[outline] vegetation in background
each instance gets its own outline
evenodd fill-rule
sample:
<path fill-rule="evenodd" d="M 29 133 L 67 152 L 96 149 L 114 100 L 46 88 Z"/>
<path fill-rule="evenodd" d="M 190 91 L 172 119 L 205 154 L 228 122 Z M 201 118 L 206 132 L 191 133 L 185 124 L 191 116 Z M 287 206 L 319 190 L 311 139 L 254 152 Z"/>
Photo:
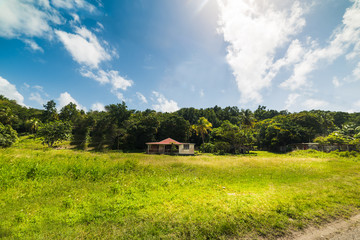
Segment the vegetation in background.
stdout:
<path fill-rule="evenodd" d="M 208 135 L 209 132 L 212 131 L 212 125 L 206 118 L 202 117 L 200 117 L 197 122 L 197 124 L 192 125 L 192 130 L 194 130 L 196 135 L 200 135 L 202 139 L 202 142 L 204 145 L 205 141 L 205 136 Z"/>
<path fill-rule="evenodd" d="M 141 111 L 129 110 L 124 102 L 105 106 L 105 111 L 91 111 L 86 113 L 78 109 L 74 103 L 70 103 L 58 111 L 56 107 L 56 103 L 52 100 L 44 104 L 44 110 L 29 109 L 21 106 L 0 95 L 0 122 L 4 125 L 9 125 L 20 134 L 34 134 L 37 138 L 39 129 L 43 129 L 42 125 L 59 121 L 68 122 L 72 127 L 71 132 L 72 138 L 70 143 L 79 149 L 85 149 L 89 147 L 96 150 L 102 150 L 106 149 L 128 151 L 143 151 L 146 147 L 145 142 L 159 141 L 169 137 L 181 142 L 192 142 L 201 150 L 205 152 L 224 154 L 229 153 L 233 154 L 246 152 L 250 149 L 266 150 L 276 152 L 290 144 L 316 141 L 322 144 L 350 144 L 359 149 L 360 143 L 360 113 L 351 113 L 323 111 L 318 110 L 304 111 L 297 113 L 290 113 L 286 111 L 269 110 L 264 106 L 260 106 L 253 112 L 248 109 L 240 109 L 236 107 L 228 107 L 222 108 L 217 106 L 204 109 L 184 108 L 172 113 L 163 113 L 150 110 Z"/>

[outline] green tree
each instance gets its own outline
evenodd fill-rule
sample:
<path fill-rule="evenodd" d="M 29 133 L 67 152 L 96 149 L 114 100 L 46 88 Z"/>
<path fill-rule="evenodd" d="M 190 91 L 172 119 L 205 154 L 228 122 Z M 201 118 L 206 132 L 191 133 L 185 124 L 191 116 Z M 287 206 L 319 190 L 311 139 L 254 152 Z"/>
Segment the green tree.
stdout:
<path fill-rule="evenodd" d="M 43 106 L 45 109 L 43 113 L 43 122 L 48 122 L 55 121 L 59 119 L 59 117 L 57 113 L 56 104 L 54 100 L 50 100 L 45 104 Z"/>
<path fill-rule="evenodd" d="M 72 139 L 71 144 L 76 146 L 79 149 L 85 150 L 87 148 L 90 138 L 90 132 L 93 126 L 93 122 L 90 116 L 88 115 L 82 114 L 84 115 L 79 115 L 73 123 L 72 135 Z"/>
<path fill-rule="evenodd" d="M 63 121 L 71 121 L 72 123 L 76 122 L 76 120 L 80 117 L 81 113 L 80 112 L 77 108 L 76 104 L 74 104 L 72 102 L 65 106 L 60 110 L 59 119 Z"/>
<path fill-rule="evenodd" d="M 210 131 L 212 131 L 212 123 L 209 122 L 206 118 L 202 117 L 200 117 L 197 122 L 197 124 L 193 125 L 192 124 L 192 129 L 195 131 L 196 135 L 200 135 L 202 139 L 202 142 L 204 145 L 205 141 L 205 136 L 209 134 Z"/>
<path fill-rule="evenodd" d="M 318 111 L 320 110 L 316 111 L 315 112 L 315 113 L 317 117 L 318 118 L 321 125 L 321 131 L 323 136 L 325 136 L 329 134 L 331 132 L 335 130 L 335 127 L 333 115 L 329 112 L 323 111 Z"/>
<path fill-rule="evenodd" d="M 333 112 L 332 115 L 333 113 L 334 124 L 339 128 L 341 128 L 343 124 L 347 122 L 350 118 L 351 115 L 349 113 L 345 112 Z"/>
<path fill-rule="evenodd" d="M 268 110 L 267 111 L 266 106 L 263 106 L 259 105 L 257 109 L 257 110 L 254 111 L 254 117 L 259 121 L 267 119 L 270 119 L 280 114 L 278 111 L 274 110 Z M 286 113 L 286 111 L 282 111 L 282 115 L 284 113 Z"/>
<path fill-rule="evenodd" d="M 344 134 L 337 132 L 333 132 L 326 137 L 328 143 L 329 142 L 331 144 L 335 144 L 339 145 L 344 144 L 349 144 L 352 139 L 349 137 L 344 135 Z"/>
<path fill-rule="evenodd" d="M 137 112 L 130 117 L 130 119 L 125 122 L 126 135 L 126 139 L 125 143 L 127 148 L 130 149 L 136 148 L 137 149 L 144 149 L 146 146 L 145 142 L 151 142 L 156 140 L 156 136 L 160 123 L 156 113 L 151 113 L 147 114 L 145 113 Z"/>
<path fill-rule="evenodd" d="M 64 141 L 70 139 L 72 130 L 71 124 L 69 122 L 55 121 L 56 122 L 51 122 L 47 123 L 40 127 L 39 131 L 38 132 L 38 137 L 41 137 L 44 145 L 46 144 L 50 147 L 51 147 L 56 143 Z"/>
<path fill-rule="evenodd" d="M 314 139 L 316 135 L 320 135 L 323 133 L 323 129 L 322 120 L 318 115 L 312 112 L 303 111 L 303 112 L 291 114 L 289 117 L 290 122 L 287 123 L 290 125 L 294 124 L 293 125 L 294 128 L 291 130 L 296 130 L 296 128 L 300 129 L 301 127 L 301 141 L 304 142 L 310 142 Z"/>
<path fill-rule="evenodd" d="M 10 107 L 2 106 L 0 108 L 0 123 L 7 125 L 7 124 L 12 125 L 16 122 L 18 117 L 13 113 Z"/>
<path fill-rule="evenodd" d="M 190 133 L 190 125 L 188 121 L 174 113 L 166 113 L 159 116 L 160 122 L 160 126 L 158 130 L 157 139 L 160 140 L 164 139 L 169 137 L 181 142 L 185 142 L 188 141 Z"/>
<path fill-rule="evenodd" d="M 89 115 L 89 122 L 91 123 L 92 127 L 90 132 L 91 142 L 90 140 L 90 145 L 94 147 L 97 150 L 102 150 L 107 146 L 113 146 L 116 139 L 117 141 L 115 145 L 118 146 L 119 144 L 119 136 L 118 129 L 119 129 L 115 123 L 111 121 L 111 119 L 108 112 L 91 112 L 87 115 Z"/>
<path fill-rule="evenodd" d="M 106 147 L 110 147 L 112 149 L 119 149 L 124 146 L 124 142 L 126 137 L 126 130 L 124 127 L 125 122 L 129 119 L 133 111 L 128 109 L 124 101 L 120 104 L 111 104 L 105 107 L 105 112 L 94 112 L 88 113 L 91 117 L 93 126 L 90 133 L 91 141 L 91 146 L 95 147 L 96 150 L 102 150 Z"/>
<path fill-rule="evenodd" d="M 255 127 L 256 131 L 257 145 L 262 149 L 273 151 L 279 151 L 280 147 L 288 145 L 288 144 L 297 143 L 308 141 L 308 129 L 299 125 L 294 121 L 292 119 L 290 115 L 279 115 L 275 117 L 258 122 Z"/>
<path fill-rule="evenodd" d="M 28 132 L 32 134 L 35 134 L 38 130 L 39 127 L 41 123 L 39 119 L 33 118 L 31 119 L 30 119 L 25 122 L 25 126 Z"/>
<path fill-rule="evenodd" d="M 121 127 L 124 121 L 128 119 L 131 115 L 132 111 L 130 111 L 128 110 L 126 105 L 125 102 L 120 103 L 122 104 L 112 104 L 105 106 L 105 109 L 108 114 L 108 116 L 110 119 L 111 123 L 113 123 L 117 125 L 119 127 Z"/>
<path fill-rule="evenodd" d="M 183 108 L 177 111 L 176 113 L 180 116 L 184 118 L 185 120 L 189 121 L 190 124 L 195 124 L 199 118 L 200 114 L 200 112 L 199 110 L 192 107 L 190 108 Z"/>
<path fill-rule="evenodd" d="M 353 137 L 359 133 L 360 132 L 360 128 L 354 123 L 352 122 L 348 122 L 350 123 L 343 124 L 341 129 L 337 131 L 340 133 L 344 135 L 349 137 Z"/>
<path fill-rule="evenodd" d="M 211 139 L 215 146 L 216 150 L 233 153 L 243 153 L 244 150 L 247 150 L 252 147 L 255 141 L 254 136 L 253 130 L 249 128 L 241 128 L 237 125 L 233 124 L 226 120 L 222 123 L 220 127 L 213 129 L 211 135 Z"/>
<path fill-rule="evenodd" d="M 0 125 L 0 147 L 8 147 L 12 145 L 12 144 L 16 142 L 17 138 L 17 132 L 9 125 L 3 125 L 1 122 Z"/>
<path fill-rule="evenodd" d="M 251 110 L 247 109 L 246 110 L 242 109 L 240 113 L 241 120 L 241 124 L 249 127 L 252 127 L 254 123 L 255 119 L 253 113 L 252 114 Z"/>

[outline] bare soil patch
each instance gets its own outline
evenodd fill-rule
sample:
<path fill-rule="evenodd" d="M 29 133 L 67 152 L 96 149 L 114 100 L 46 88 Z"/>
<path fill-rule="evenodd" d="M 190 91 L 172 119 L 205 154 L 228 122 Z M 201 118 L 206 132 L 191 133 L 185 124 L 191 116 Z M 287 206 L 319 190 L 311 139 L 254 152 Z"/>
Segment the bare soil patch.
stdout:
<path fill-rule="evenodd" d="M 285 239 L 302 240 L 325 240 L 323 239 L 330 240 L 360 240 L 360 214 L 358 214 L 346 220 L 338 220 L 334 222 L 327 224 L 320 228 L 312 227 L 308 228 L 305 232 L 295 232 L 292 237 Z"/>

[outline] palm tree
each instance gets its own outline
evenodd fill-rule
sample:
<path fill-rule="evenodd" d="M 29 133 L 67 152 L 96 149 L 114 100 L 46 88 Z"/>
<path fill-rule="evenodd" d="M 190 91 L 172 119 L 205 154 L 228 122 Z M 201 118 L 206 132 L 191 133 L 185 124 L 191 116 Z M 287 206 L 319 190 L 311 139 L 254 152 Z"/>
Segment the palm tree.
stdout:
<path fill-rule="evenodd" d="M 251 110 L 247 109 L 246 110 L 242 109 L 241 112 L 241 123 L 244 125 L 252 127 L 250 126 L 252 126 L 254 122 L 254 118 L 253 114 Z"/>
<path fill-rule="evenodd" d="M 202 141 L 204 144 L 205 140 L 205 135 L 209 133 L 207 132 L 212 130 L 212 125 L 206 118 L 202 117 L 200 117 L 197 122 L 197 124 L 192 125 L 192 129 L 195 130 L 196 134 L 197 135 L 201 135 Z"/>
<path fill-rule="evenodd" d="M 26 121 L 26 123 L 25 123 L 27 127 L 31 134 L 35 134 L 37 131 L 39 127 L 40 121 L 37 119 L 36 118 L 32 118 L 32 119 Z"/>

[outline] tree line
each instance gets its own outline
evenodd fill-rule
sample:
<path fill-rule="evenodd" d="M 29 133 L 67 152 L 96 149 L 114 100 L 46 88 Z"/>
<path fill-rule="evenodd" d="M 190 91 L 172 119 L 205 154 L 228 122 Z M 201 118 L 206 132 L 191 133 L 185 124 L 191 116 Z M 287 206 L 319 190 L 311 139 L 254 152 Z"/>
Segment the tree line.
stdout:
<path fill-rule="evenodd" d="M 202 152 L 223 153 L 242 153 L 250 149 L 259 149 L 273 151 L 278 151 L 282 147 L 290 144 L 315 141 L 321 144 L 350 144 L 358 146 L 360 138 L 360 113 L 353 113 L 315 110 L 292 113 L 285 110 L 280 111 L 268 109 L 264 106 L 260 106 L 254 111 L 247 109 L 240 109 L 236 106 L 223 108 L 218 106 L 203 109 L 183 108 L 173 113 L 163 113 L 148 109 L 143 111 L 132 110 L 128 108 L 124 102 L 105 106 L 105 111 L 92 111 L 86 112 L 77 109 L 75 104 L 71 103 L 58 110 L 53 100 L 47 102 L 42 109 L 27 108 L 19 105 L 13 100 L 8 99 L 0 95 L 0 146 L 5 147 L 9 146 L 16 141 L 18 135 L 30 134 L 37 138 L 42 139 L 43 143 L 49 146 L 54 146 L 58 141 L 70 140 L 72 145 L 80 149 L 90 149 L 101 150 L 108 149 L 128 151 L 144 151 L 147 142 L 159 141 L 169 137 L 181 142 L 193 142 Z"/>

